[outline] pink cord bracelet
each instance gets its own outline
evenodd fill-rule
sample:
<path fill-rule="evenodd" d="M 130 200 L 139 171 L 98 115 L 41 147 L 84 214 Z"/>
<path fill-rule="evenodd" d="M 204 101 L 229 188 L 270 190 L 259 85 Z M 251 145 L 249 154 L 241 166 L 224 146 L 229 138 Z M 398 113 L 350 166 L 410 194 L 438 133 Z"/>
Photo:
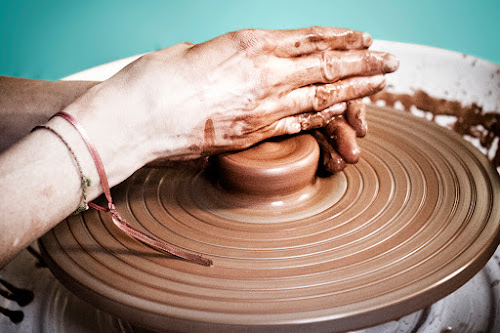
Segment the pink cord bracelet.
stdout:
<path fill-rule="evenodd" d="M 110 213 L 113 223 L 126 234 L 156 249 L 204 266 L 210 266 L 213 264 L 212 260 L 205 258 L 199 254 L 193 253 L 166 242 L 145 234 L 135 229 L 126 222 L 120 215 L 112 201 L 111 193 L 103 163 L 97 150 L 88 137 L 84 128 L 77 121 L 74 117 L 64 112 L 59 112 L 53 116 L 59 116 L 69 122 L 77 131 L 86 145 L 91 155 L 96 167 L 99 176 L 102 189 L 105 196 L 108 202 L 108 208 L 102 207 L 91 202 L 88 203 L 89 206 L 100 211 Z"/>

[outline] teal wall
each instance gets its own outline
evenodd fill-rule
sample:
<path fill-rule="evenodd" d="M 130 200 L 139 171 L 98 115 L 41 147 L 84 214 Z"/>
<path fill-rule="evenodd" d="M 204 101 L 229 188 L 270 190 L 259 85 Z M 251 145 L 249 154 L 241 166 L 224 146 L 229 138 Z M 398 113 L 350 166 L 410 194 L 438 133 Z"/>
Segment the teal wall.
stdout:
<path fill-rule="evenodd" d="M 237 1 L 117 1 L 94 0 L 56 1 L 0 0 L 0 75 L 4 75 L 55 80 L 70 74 L 102 63 L 168 46 L 183 41 L 200 42 L 229 31 L 247 27 L 275 29 L 294 28 L 313 25 L 340 26 L 370 32 L 374 38 L 430 45 L 458 51 L 500 63 L 500 0 L 481 1 L 423 0 L 418 1 L 390 0 L 315 1 L 311 0 L 265 1 L 259 0 Z"/>

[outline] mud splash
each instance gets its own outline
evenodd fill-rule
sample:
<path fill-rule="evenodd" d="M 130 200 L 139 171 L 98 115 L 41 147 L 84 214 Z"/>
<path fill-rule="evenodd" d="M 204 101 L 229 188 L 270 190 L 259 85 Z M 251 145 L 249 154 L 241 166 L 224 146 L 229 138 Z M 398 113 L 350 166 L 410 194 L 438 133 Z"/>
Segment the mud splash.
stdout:
<path fill-rule="evenodd" d="M 433 121 L 437 122 L 439 116 L 450 116 L 452 120 L 447 122 L 447 127 L 461 135 L 465 138 L 475 140 L 479 143 L 488 157 L 496 168 L 500 168 L 500 111 L 487 112 L 480 106 L 476 104 L 465 106 L 459 102 L 433 97 L 421 90 L 417 90 L 413 95 L 409 94 L 396 94 L 385 91 L 380 92 L 370 97 L 372 102 L 383 101 L 387 107 L 402 107 L 405 111 L 415 113 L 415 111 L 420 111 L 424 113 L 423 116 Z"/>

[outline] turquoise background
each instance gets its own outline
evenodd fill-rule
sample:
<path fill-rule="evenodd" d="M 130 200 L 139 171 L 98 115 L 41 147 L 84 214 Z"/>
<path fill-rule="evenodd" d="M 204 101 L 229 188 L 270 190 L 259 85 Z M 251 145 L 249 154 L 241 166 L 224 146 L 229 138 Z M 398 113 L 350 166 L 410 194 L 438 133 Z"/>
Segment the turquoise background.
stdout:
<path fill-rule="evenodd" d="M 55 1 L 0 0 L 0 75 L 56 80 L 69 74 L 113 60 L 169 46 L 184 41 L 201 42 L 227 32 L 247 27 L 277 29 L 294 28 L 317 25 L 346 27 L 369 32 L 374 38 L 429 45 L 458 51 L 500 63 L 500 1 L 433 1 L 429 0 L 413 1 L 315 1 L 311 0 L 265 1 L 102 1 Z"/>

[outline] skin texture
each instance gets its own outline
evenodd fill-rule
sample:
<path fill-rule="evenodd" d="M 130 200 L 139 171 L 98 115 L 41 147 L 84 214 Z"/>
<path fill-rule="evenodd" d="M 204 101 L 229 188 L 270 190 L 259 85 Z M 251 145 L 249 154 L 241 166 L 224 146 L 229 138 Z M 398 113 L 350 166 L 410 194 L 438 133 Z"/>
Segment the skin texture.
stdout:
<path fill-rule="evenodd" d="M 22 114 L 47 97 L 44 109 L 50 115 L 61 109 L 75 117 L 84 128 L 100 154 L 111 186 L 120 183 L 145 164 L 157 159 L 190 159 L 217 153 L 243 149 L 270 137 L 297 133 L 323 127 L 335 129 L 321 133 L 330 158 L 335 150 L 344 161 L 355 162 L 355 131 L 363 121 L 360 109 L 351 108 L 349 102 L 373 94 L 385 85 L 384 74 L 395 70 L 399 63 L 393 56 L 367 50 L 372 40 L 368 34 L 339 28 L 314 27 L 289 31 L 243 30 L 226 34 L 201 44 L 184 43 L 145 55 L 127 66 L 110 79 L 98 84 L 90 83 L 85 89 L 65 90 L 65 84 L 59 84 L 61 101 L 49 93 L 53 87 L 41 85 L 34 95 L 3 80 L 0 110 Z M 14 255 L 75 210 L 81 203 L 80 176 L 68 148 L 51 131 L 39 130 L 28 135 L 0 155 L 0 228 L 9 232 L 0 233 L 0 267 L 9 261 Z M 84 173 L 93 183 L 88 189 L 88 199 L 92 200 L 102 193 L 94 163 L 78 133 L 64 120 L 58 117 L 46 123 L 63 137 L 75 153 Z M 345 120 L 351 112 L 358 123 L 351 124 Z M 67 102 L 79 95 L 73 102 Z"/>

